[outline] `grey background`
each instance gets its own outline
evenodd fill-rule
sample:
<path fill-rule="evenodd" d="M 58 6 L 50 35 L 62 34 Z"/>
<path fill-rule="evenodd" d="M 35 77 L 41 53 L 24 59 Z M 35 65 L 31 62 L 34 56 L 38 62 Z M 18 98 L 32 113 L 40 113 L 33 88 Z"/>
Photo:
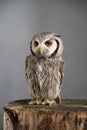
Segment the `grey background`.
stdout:
<path fill-rule="evenodd" d="M 4 0 L 0 1 L 0 127 L 2 127 L 2 121 L 3 111 L 2 107 L 8 102 L 14 100 L 22 99 L 30 97 L 28 93 L 27 85 L 26 84 L 24 68 L 25 63 L 25 58 L 29 53 L 29 42 L 32 38 L 34 34 L 41 32 L 55 32 L 61 35 L 64 43 L 64 51 L 63 55 L 65 62 L 65 75 L 61 96 L 62 94 L 62 98 L 71 98 L 86 99 L 87 97 L 87 68 L 86 70 L 87 64 L 87 4 L 86 0 L 60 0 L 43 0 L 45 1 L 39 0 L 25 0 L 3 1 Z"/>

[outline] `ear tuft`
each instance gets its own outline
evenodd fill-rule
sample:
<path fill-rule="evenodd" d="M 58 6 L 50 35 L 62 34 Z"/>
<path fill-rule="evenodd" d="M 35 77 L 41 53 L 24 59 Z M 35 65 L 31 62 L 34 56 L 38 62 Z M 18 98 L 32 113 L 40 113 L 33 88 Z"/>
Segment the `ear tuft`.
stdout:
<path fill-rule="evenodd" d="M 61 37 L 61 35 L 56 34 L 55 36 L 57 37 Z"/>

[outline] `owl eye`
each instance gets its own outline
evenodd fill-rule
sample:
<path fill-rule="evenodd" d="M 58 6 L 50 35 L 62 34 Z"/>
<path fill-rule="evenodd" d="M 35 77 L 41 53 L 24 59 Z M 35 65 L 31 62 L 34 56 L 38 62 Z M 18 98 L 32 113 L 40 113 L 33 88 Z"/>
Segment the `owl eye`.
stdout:
<path fill-rule="evenodd" d="M 34 43 L 35 48 L 36 47 L 40 44 L 36 41 Z"/>
<path fill-rule="evenodd" d="M 52 45 L 52 42 L 50 41 L 46 41 L 45 44 L 48 48 L 49 47 Z"/>

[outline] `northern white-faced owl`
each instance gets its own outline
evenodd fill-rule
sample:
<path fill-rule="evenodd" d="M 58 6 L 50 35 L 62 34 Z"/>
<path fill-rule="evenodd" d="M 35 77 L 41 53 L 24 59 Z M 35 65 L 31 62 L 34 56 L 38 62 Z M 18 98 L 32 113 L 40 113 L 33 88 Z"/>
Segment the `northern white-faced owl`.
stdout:
<path fill-rule="evenodd" d="M 62 58 L 63 48 L 63 44 L 61 38 L 61 36 L 54 33 L 41 33 L 36 35 L 35 35 L 32 40 L 30 44 L 31 55 L 30 53 L 30 55 L 26 57 L 25 66 L 25 70 L 26 78 L 28 85 L 30 94 L 32 98 L 32 101 L 29 102 L 29 104 L 43 104 L 53 105 L 61 102 L 60 94 L 61 90 L 61 87 L 64 75 L 64 62 Z"/>

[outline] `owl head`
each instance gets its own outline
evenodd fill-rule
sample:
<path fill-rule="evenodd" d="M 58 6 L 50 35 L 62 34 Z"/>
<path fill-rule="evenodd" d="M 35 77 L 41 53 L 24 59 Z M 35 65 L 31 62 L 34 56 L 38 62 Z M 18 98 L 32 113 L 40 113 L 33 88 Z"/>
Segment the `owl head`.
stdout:
<path fill-rule="evenodd" d="M 42 33 L 35 35 L 32 40 L 30 44 L 30 48 L 32 55 L 33 55 L 39 58 L 49 58 L 55 56 L 61 56 L 63 52 L 63 44 L 61 38 L 60 39 L 61 36 L 57 34 L 53 33 Z"/>

